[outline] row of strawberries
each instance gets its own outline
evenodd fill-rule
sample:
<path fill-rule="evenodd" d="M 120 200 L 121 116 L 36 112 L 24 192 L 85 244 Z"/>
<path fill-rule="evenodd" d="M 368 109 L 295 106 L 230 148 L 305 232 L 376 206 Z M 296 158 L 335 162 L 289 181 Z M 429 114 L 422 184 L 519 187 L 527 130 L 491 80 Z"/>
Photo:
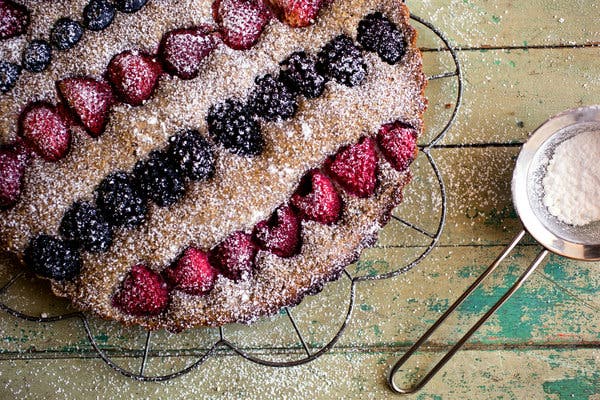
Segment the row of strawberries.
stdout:
<path fill-rule="evenodd" d="M 0 208 L 10 208 L 18 201 L 27 162 L 31 155 L 36 155 L 51 163 L 67 155 L 71 142 L 71 125 L 81 124 L 92 137 L 97 137 L 104 132 L 110 110 L 118 100 L 136 107 L 152 96 L 163 70 L 182 79 L 193 79 L 199 74 L 204 59 L 222 42 L 234 49 L 243 50 L 251 48 L 258 40 L 268 22 L 274 15 L 282 21 L 292 27 L 304 27 L 313 23 L 321 8 L 333 0 L 214 0 L 212 7 L 216 27 L 207 25 L 170 31 L 163 36 L 157 56 L 135 51 L 125 51 L 113 57 L 108 66 L 104 80 L 87 77 L 72 77 L 57 81 L 57 89 L 61 102 L 56 106 L 45 101 L 32 103 L 24 109 L 19 119 L 19 139 L 16 143 L 0 147 Z"/>
<path fill-rule="evenodd" d="M 311 170 L 303 178 L 288 204 L 279 206 L 269 219 L 258 223 L 251 233 L 236 231 L 209 252 L 189 246 L 174 264 L 159 274 L 142 263 L 132 268 L 113 298 L 113 304 L 127 314 L 139 316 L 157 315 L 164 311 L 168 305 L 171 290 L 177 290 L 192 295 L 205 295 L 211 291 L 219 274 L 235 281 L 250 279 L 255 267 L 255 258 L 259 249 L 286 258 L 299 254 L 302 243 L 301 236 L 302 220 L 334 225 L 340 219 L 343 207 L 342 200 L 335 183 L 352 196 L 367 198 L 374 194 L 377 186 L 378 148 L 393 168 L 399 171 L 405 171 L 417 155 L 417 131 L 399 121 L 381 126 L 376 138 L 364 137 L 357 144 L 341 148 L 337 154 L 328 159 L 322 169 Z"/>

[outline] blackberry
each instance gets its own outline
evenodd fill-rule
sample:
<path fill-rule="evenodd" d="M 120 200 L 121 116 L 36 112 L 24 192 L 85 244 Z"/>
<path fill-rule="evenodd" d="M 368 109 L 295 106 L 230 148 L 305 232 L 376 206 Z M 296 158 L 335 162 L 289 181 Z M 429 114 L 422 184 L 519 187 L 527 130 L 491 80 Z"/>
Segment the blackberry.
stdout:
<path fill-rule="evenodd" d="M 76 202 L 71 207 L 64 215 L 60 227 L 60 232 L 65 238 L 78 244 L 85 250 L 92 252 L 106 252 L 112 243 L 112 231 L 111 227 L 97 208 L 92 204 L 85 202 Z"/>
<path fill-rule="evenodd" d="M 12 89 L 15 85 L 19 77 L 21 70 L 21 66 L 5 61 L 0 61 L 0 93 L 6 93 Z"/>
<path fill-rule="evenodd" d="M 177 166 L 169 157 L 167 153 L 159 151 L 154 151 L 149 154 L 148 160 L 138 162 L 135 167 L 133 173 L 137 180 L 139 186 L 145 195 L 159 206 L 163 207 L 172 205 L 184 195 L 185 191 L 184 179 Z"/>
<path fill-rule="evenodd" d="M 119 11 L 129 13 L 137 12 L 139 10 L 146 4 L 148 0 L 116 0 L 115 3 L 116 6 Z"/>
<path fill-rule="evenodd" d="M 45 70 L 51 62 L 52 54 L 51 46 L 44 40 L 32 40 L 23 53 L 22 62 L 23 68 L 34 73 L 38 73 Z"/>
<path fill-rule="evenodd" d="M 350 37 L 346 35 L 340 35 L 335 38 L 326 45 L 318 54 L 319 62 L 319 68 L 338 83 L 351 87 L 358 85 L 365 79 L 367 71 L 366 64 L 359 48 L 355 45 Z"/>
<path fill-rule="evenodd" d="M 115 226 L 123 226 L 130 227 L 139 225 L 145 221 L 147 210 L 146 198 L 136 185 L 134 179 L 130 174 L 121 171 L 108 176 L 100 184 L 96 191 L 96 204 L 109 223 Z"/>
<path fill-rule="evenodd" d="M 295 52 L 287 59 L 281 63 L 282 69 L 280 74 L 280 78 L 290 89 L 299 93 L 310 99 L 321 96 L 325 88 L 326 78 L 318 72 L 316 60 L 308 55 L 304 52 Z"/>
<path fill-rule="evenodd" d="M 68 18 L 62 18 L 55 22 L 50 34 L 50 41 L 58 50 L 66 50 L 74 47 L 81 38 L 83 34 L 83 27 L 77 22 Z"/>
<path fill-rule="evenodd" d="M 258 116 L 268 121 L 285 120 L 289 119 L 294 116 L 298 108 L 298 104 L 295 93 L 291 91 L 285 84 L 271 75 L 269 74 L 256 79 L 256 86 L 249 96 L 248 103 L 254 113 Z"/>
<path fill-rule="evenodd" d="M 404 38 L 402 33 L 395 24 L 379 12 L 367 15 L 359 24 L 357 36 L 357 40 L 365 50 L 376 52 L 382 60 L 392 65 L 397 64 L 405 53 L 405 47 Z"/>
<path fill-rule="evenodd" d="M 79 272 L 81 268 L 81 261 L 79 253 L 67 242 L 48 235 L 42 234 L 31 240 L 24 254 L 25 263 L 34 273 L 43 277 L 59 280 L 68 280 L 76 276 Z"/>
<path fill-rule="evenodd" d="M 168 151 L 172 160 L 176 162 L 184 175 L 189 179 L 197 181 L 211 178 L 214 174 L 215 170 L 215 163 L 213 151 L 209 142 L 195 130 L 188 130 L 177 134 L 169 139 L 170 145 Z"/>
<path fill-rule="evenodd" d="M 244 156 L 252 156 L 259 155 L 264 149 L 264 140 L 258 123 L 253 117 L 246 106 L 238 100 L 229 99 L 224 102 L 211 107 L 207 117 L 208 131 L 215 141 L 221 144 L 232 153 Z"/>
<path fill-rule="evenodd" d="M 94 31 L 101 31 L 108 27 L 112 22 L 116 12 L 113 4 L 105 0 L 91 0 L 85 7 L 83 11 L 83 25 L 88 29 Z"/>

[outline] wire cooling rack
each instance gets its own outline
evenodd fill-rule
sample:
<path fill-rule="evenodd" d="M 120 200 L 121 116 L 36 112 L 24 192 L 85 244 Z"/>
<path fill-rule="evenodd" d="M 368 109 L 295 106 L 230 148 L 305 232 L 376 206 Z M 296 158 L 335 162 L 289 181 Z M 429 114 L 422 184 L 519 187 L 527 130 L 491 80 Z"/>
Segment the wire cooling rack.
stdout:
<path fill-rule="evenodd" d="M 274 367 L 288 367 L 307 363 L 323 355 L 336 345 L 351 320 L 354 307 L 356 286 L 362 282 L 388 279 L 406 272 L 418 264 L 429 255 L 436 245 L 442 233 L 446 217 L 446 191 L 441 173 L 431 151 L 453 125 L 462 102 L 463 92 L 463 80 L 460 63 L 455 50 L 445 35 L 430 23 L 412 14 L 411 19 L 419 24 L 418 28 L 429 30 L 443 43 L 443 47 L 435 49 L 421 49 L 425 52 L 432 51 L 447 52 L 451 55 L 454 66 L 453 70 L 429 76 L 429 81 L 448 79 L 457 80 L 454 89 L 456 95 L 448 121 L 427 144 L 420 144 L 420 157 L 426 160 L 430 169 L 429 173 L 434 179 L 430 180 L 435 187 L 429 188 L 433 191 L 438 190 L 439 200 L 439 218 L 435 232 L 408 221 L 396 215 L 392 215 L 392 223 L 398 223 L 424 237 L 426 244 L 421 252 L 411 260 L 386 272 L 361 274 L 359 269 L 355 269 L 352 274 L 346 267 L 340 280 L 346 280 L 346 284 L 349 288 L 349 299 L 347 309 L 339 311 L 346 312 L 338 329 L 329 340 L 319 345 L 309 344 L 290 309 L 284 307 L 277 318 L 289 318 L 289 327 L 297 337 L 298 346 L 281 348 L 280 352 L 285 355 L 293 355 L 298 358 L 290 360 L 288 356 L 283 360 L 266 359 L 251 353 L 227 338 L 224 328 L 219 328 L 214 341 L 200 352 L 190 352 L 196 359 L 184 367 L 168 373 L 150 374 L 146 372 L 150 354 L 157 357 L 174 356 L 168 351 L 151 352 L 153 336 L 161 333 L 146 332 L 141 350 L 129 352 L 129 356 L 138 357 L 140 360 L 138 368 L 129 368 L 117 364 L 114 359 L 125 356 L 124 352 L 111 352 L 98 342 L 98 336 L 93 334 L 92 319 L 81 312 L 74 312 L 53 316 L 34 316 L 17 310 L 1 299 L 15 283 L 29 275 L 23 272 L 16 275 L 0 288 L 0 308 L 11 315 L 22 320 L 40 323 L 49 323 L 71 319 L 80 320 L 90 345 L 98 356 L 110 367 L 125 376 L 140 381 L 166 381 L 183 375 L 197 368 L 216 353 L 227 349 L 254 363 Z"/>

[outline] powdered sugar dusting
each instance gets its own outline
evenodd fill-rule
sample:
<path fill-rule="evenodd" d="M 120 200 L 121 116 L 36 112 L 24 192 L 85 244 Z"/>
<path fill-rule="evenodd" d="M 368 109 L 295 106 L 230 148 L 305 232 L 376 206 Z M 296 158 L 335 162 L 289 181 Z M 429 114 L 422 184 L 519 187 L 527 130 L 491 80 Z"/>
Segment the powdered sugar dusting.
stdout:
<path fill-rule="evenodd" d="M 548 165 L 546 174 L 543 180 L 544 194 L 543 201 L 550 213 L 565 223 L 577 226 L 585 225 L 600 219 L 600 175 L 600 131 L 591 131 L 578 134 L 562 143 L 557 147 Z"/>
<path fill-rule="evenodd" d="M 221 277 L 210 295 L 204 298 L 176 292 L 168 313 L 154 319 L 125 316 L 111 306 L 111 296 L 133 265 L 142 262 L 156 270 L 164 268 L 186 247 L 192 244 L 208 250 L 233 231 L 250 229 L 289 197 L 306 171 L 320 164 L 341 146 L 355 142 L 363 135 L 376 133 L 381 124 L 398 118 L 420 130 L 420 116 L 425 106 L 421 91 L 424 81 L 421 71 L 421 57 L 411 48 L 400 65 L 392 66 L 381 62 L 375 54 L 365 54 L 368 70 L 367 79 L 360 87 L 349 88 L 330 82 L 323 96 L 313 100 L 301 100 L 298 115 L 291 121 L 262 124 L 267 146 L 264 154 L 255 158 L 238 157 L 218 148 L 215 178 L 207 183 L 190 184 L 183 200 L 168 209 L 151 205 L 147 223 L 137 229 L 115 232 L 115 245 L 106 254 L 83 254 L 84 268 L 81 277 L 72 283 L 54 286 L 56 290 L 72 298 L 79 307 L 93 310 L 103 316 L 153 327 L 183 328 L 196 324 L 220 324 L 234 320 L 251 321 L 261 314 L 273 312 L 284 304 L 300 300 L 306 290 L 325 279 L 330 279 L 353 258 L 378 227 L 377 221 L 389 206 L 399 202 L 398 187 L 403 185 L 405 175 L 394 172 L 385 162 L 380 169 L 380 188 L 370 200 L 345 197 L 346 205 L 342 223 L 338 226 L 325 226 L 313 223 L 305 224 L 302 254 L 285 260 L 268 254 L 259 253 L 259 271 L 251 281 L 237 283 Z M 4 246 L 20 254 L 30 238 L 41 231 L 55 235 L 65 209 L 76 199 L 92 200 L 94 187 L 110 172 L 120 169 L 128 170 L 151 150 L 165 146 L 169 136 L 184 128 L 195 128 L 206 135 L 205 116 L 209 106 L 229 97 L 246 97 L 257 75 L 278 70 L 278 63 L 294 51 L 302 49 L 314 53 L 335 35 L 344 32 L 354 37 L 358 20 L 375 9 L 382 10 L 408 32 L 403 8 L 373 0 L 354 2 L 340 0 L 323 12 L 316 25 L 307 29 L 293 30 L 276 21 L 269 25 L 257 46 L 243 53 L 221 46 L 209 57 L 198 78 L 188 81 L 167 77 L 162 78 L 155 95 L 142 106 L 134 108 L 121 104 L 114 108 L 105 134 L 94 140 L 77 131 L 71 153 L 58 163 L 51 164 L 35 161 L 28 172 L 21 202 L 13 209 L 3 213 L 0 231 Z M 201 19 L 210 12 L 210 4 L 196 1 L 187 18 Z M 174 21 L 188 3 L 172 5 Z M 126 47 L 116 44 L 111 52 L 106 52 L 106 60 Z M 144 35 L 146 27 L 152 24 L 147 21 L 138 27 L 137 35 Z"/>

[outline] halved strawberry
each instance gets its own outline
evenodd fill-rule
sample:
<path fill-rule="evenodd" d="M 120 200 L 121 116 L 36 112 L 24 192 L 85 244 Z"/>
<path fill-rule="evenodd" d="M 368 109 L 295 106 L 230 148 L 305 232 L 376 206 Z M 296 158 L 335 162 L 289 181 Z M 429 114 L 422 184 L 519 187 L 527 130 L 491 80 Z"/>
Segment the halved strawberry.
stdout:
<path fill-rule="evenodd" d="M 298 188 L 291 198 L 291 204 L 299 211 L 302 218 L 306 220 L 313 220 L 323 224 L 329 224 L 337 222 L 339 220 L 342 207 L 342 200 L 333 183 L 326 175 L 319 170 L 314 169 L 308 172 L 302 179 Z"/>
<path fill-rule="evenodd" d="M 144 265 L 140 264 L 133 267 L 129 274 L 123 282 L 121 287 L 113 299 L 113 305 L 129 315 L 143 316 L 154 315 L 160 314 L 166 308 L 169 298 L 168 287 L 161 275 L 153 271 Z"/>
<path fill-rule="evenodd" d="M 221 271 L 226 277 L 235 281 L 244 280 L 248 279 L 251 275 L 253 270 L 255 257 L 258 249 L 251 236 L 241 231 L 236 231 L 211 251 L 210 256 L 210 263 Z"/>
<path fill-rule="evenodd" d="M 327 168 L 331 176 L 346 190 L 350 193 L 359 197 L 368 197 L 373 194 L 376 186 L 376 177 L 378 157 L 377 157 L 375 141 L 371 138 L 363 138 L 356 144 L 343 148 L 327 162 Z"/>
<path fill-rule="evenodd" d="M 25 33 L 27 27 L 30 21 L 30 12 L 26 7 L 11 0 L 0 0 L 0 40 L 2 40 L 21 35 L 21 34 Z"/>
<path fill-rule="evenodd" d="M 314 23 L 317 16 L 324 4 L 324 0 L 266 0 L 274 12 L 281 21 L 292 27 L 305 27 Z"/>
<path fill-rule="evenodd" d="M 67 104 L 71 111 L 83 125 L 91 136 L 96 137 L 102 134 L 106 125 L 109 111 L 115 101 L 110 84 L 88 77 L 74 77 L 64 79 L 57 82 L 57 87 L 60 94 Z"/>
<path fill-rule="evenodd" d="M 20 115 L 19 127 L 20 135 L 24 138 L 26 143 L 40 156 L 48 161 L 56 161 L 65 156 L 69 148 L 71 141 L 71 135 L 67 123 L 54 106 L 46 102 L 37 102 L 29 105 Z"/>
<path fill-rule="evenodd" d="M 399 121 L 392 123 L 383 125 L 378 132 L 377 140 L 381 151 L 395 170 L 402 171 L 406 170 L 416 157 L 418 151 L 416 143 L 417 137 L 417 132 L 409 126 Z"/>
<path fill-rule="evenodd" d="M 219 38 L 215 33 L 213 27 L 207 26 L 201 26 L 185 29 L 177 29 L 166 33 L 163 37 L 161 41 L 159 52 L 160 57 L 166 70 L 182 79 L 193 79 L 199 74 L 202 62 L 216 47 L 219 42 Z"/>
<path fill-rule="evenodd" d="M 18 200 L 21 192 L 22 179 L 24 174 L 26 162 L 18 150 L 13 146 L 0 148 L 0 209 L 12 207 Z"/>
<path fill-rule="evenodd" d="M 158 61 L 152 55 L 131 51 L 125 51 L 113 57 L 108 66 L 107 71 L 107 78 L 113 85 L 116 91 L 123 101 L 132 105 L 140 105 L 151 96 L 158 82 L 161 71 L 161 67 Z"/>
<path fill-rule="evenodd" d="M 271 13 L 262 0 L 215 0 L 213 3 L 213 16 L 218 26 L 224 42 L 230 47 L 237 50 L 246 50 L 252 47 L 258 40 L 261 34 L 271 17 Z"/>
<path fill-rule="evenodd" d="M 174 266 L 165 271 L 166 278 L 173 287 L 186 293 L 194 295 L 203 295 L 209 292 L 213 287 L 218 274 L 217 270 L 211 266 L 206 252 L 190 247 L 184 253 Z"/>
<path fill-rule="evenodd" d="M 290 206 L 281 205 L 268 220 L 260 222 L 255 226 L 253 236 L 261 249 L 267 250 L 280 257 L 290 257 L 297 254 L 300 250 L 301 236 L 301 226 L 299 217 Z"/>

